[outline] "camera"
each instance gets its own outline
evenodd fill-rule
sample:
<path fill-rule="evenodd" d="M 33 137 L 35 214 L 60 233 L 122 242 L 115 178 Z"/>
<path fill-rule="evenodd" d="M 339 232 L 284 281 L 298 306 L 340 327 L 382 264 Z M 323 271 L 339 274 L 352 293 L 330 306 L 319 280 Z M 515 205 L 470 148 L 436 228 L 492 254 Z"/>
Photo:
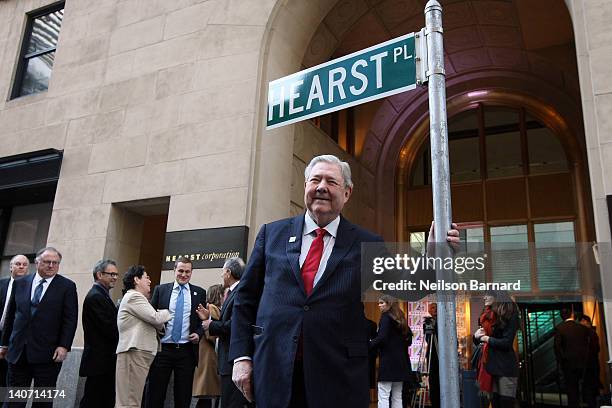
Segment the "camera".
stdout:
<path fill-rule="evenodd" d="M 436 334 L 436 331 L 434 319 L 431 317 L 425 317 L 423 326 L 424 334 L 428 335 L 435 334 Z"/>

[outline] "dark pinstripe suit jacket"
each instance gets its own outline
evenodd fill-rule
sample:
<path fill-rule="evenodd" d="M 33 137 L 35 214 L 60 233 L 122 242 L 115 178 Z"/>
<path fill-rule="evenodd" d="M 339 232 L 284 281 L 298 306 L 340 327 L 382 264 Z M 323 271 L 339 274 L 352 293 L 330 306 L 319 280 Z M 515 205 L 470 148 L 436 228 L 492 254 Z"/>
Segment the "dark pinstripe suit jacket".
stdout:
<path fill-rule="evenodd" d="M 383 241 L 379 237 L 341 218 L 335 244 L 324 274 L 313 290 L 310 296 L 306 296 L 299 266 L 304 215 L 263 225 L 258 235 L 244 275 L 235 298 L 233 311 L 230 359 L 252 355 L 254 367 L 254 382 L 256 405 L 268 408 L 287 408 L 290 399 L 293 369 L 299 337 L 303 335 L 303 362 L 308 406 L 319 408 L 334 408 L 338 407 L 367 408 L 369 404 L 368 365 L 368 344 L 366 324 L 361 296 L 360 266 L 362 242 Z M 292 243 L 289 237 L 297 237 Z"/>

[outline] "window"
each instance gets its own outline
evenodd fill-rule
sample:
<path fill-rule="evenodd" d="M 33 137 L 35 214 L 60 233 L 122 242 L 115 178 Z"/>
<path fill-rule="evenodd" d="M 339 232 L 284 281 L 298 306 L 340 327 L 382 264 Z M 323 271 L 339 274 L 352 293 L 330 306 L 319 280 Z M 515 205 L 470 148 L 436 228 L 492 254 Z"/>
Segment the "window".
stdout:
<path fill-rule="evenodd" d="M 574 222 L 554 222 L 552 223 L 539 223 L 534 225 L 537 267 L 538 267 L 538 285 L 541 290 L 558 291 L 576 291 L 580 289 L 579 280 L 579 272 L 577 268 L 577 248 L 575 244 Z"/>
<path fill-rule="evenodd" d="M 482 105 L 458 114 L 448 120 L 449 159 L 451 183 L 475 182 L 483 179 L 487 180 L 569 173 L 569 166 L 563 145 L 553 131 L 523 108 L 518 110 L 506 107 L 486 106 Z M 419 187 L 431 185 L 431 167 L 430 146 L 429 137 L 423 144 L 411 170 L 409 182 L 411 187 Z"/>
<path fill-rule="evenodd" d="M 512 282 L 521 281 L 521 291 L 527 291 L 531 290 L 531 282 L 530 261 L 528 249 L 528 229 L 526 225 L 514 225 L 510 226 L 490 227 L 491 256 L 492 282 Z"/>
<path fill-rule="evenodd" d="M 29 14 L 20 58 L 18 64 L 15 82 L 12 93 L 13 98 L 41 92 L 47 90 L 53 66 L 58 39 L 64 12 L 64 4 L 60 3 L 52 7 Z"/>
<path fill-rule="evenodd" d="M 35 252 L 46 245 L 52 210 L 53 202 L 46 202 L 44 203 L 34 204 L 3 208 L 0 214 L 0 221 L 1 231 L 0 242 L 4 241 L 1 259 L 1 268 L 0 273 L 2 277 L 8 276 L 10 259 L 15 255 L 20 254 L 26 255 L 31 261 L 30 271 L 34 270 L 33 263 Z"/>
<path fill-rule="evenodd" d="M 412 250 L 419 254 L 425 254 L 426 250 L 426 237 L 427 233 L 423 231 L 421 232 L 411 232 L 409 240 L 410 240 L 410 246 Z"/>

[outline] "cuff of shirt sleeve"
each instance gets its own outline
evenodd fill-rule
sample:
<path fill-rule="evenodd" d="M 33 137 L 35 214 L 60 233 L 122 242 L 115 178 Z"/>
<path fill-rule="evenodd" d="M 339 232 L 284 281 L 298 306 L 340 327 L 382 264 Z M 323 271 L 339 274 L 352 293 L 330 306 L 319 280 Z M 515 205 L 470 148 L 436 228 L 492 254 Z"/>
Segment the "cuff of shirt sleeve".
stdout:
<path fill-rule="evenodd" d="M 243 357 L 239 357 L 235 359 L 234 360 L 234 364 L 240 361 L 252 361 L 252 358 L 247 356 L 241 356 Z"/>

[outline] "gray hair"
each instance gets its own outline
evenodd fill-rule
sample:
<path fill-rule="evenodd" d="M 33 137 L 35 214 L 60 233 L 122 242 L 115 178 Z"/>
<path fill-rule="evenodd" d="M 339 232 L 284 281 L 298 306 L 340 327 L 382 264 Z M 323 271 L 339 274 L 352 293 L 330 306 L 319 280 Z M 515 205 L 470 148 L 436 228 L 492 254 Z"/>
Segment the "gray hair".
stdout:
<path fill-rule="evenodd" d="M 350 167 L 348 163 L 340 160 L 339 158 L 334 155 L 320 155 L 313 158 L 310 162 L 306 168 L 304 172 L 305 180 L 308 181 L 311 172 L 313 168 L 317 163 L 322 162 L 326 163 L 335 164 L 339 166 L 344 180 L 344 188 L 352 188 L 353 184 L 351 176 L 351 171 Z"/>
<path fill-rule="evenodd" d="M 245 268 L 245 264 L 243 260 L 239 257 L 233 257 L 227 259 L 224 264 L 222 268 L 229 270 L 232 277 L 237 280 L 240 280 Z"/>
<path fill-rule="evenodd" d="M 35 258 L 36 262 L 39 262 L 41 257 L 44 252 L 48 251 L 55 252 L 58 256 L 60 258 L 60 262 L 62 259 L 62 255 L 56 248 L 52 247 L 48 246 L 50 247 L 45 247 L 41 249 L 36 253 L 36 257 Z"/>
<path fill-rule="evenodd" d="M 27 256 L 20 254 L 18 254 L 14 256 L 10 259 L 9 266 L 9 268 L 13 266 L 14 262 L 18 257 L 23 256 L 27 261 L 29 266 L 29 262 L 30 263 L 28 258 L 27 257 Z"/>
<path fill-rule="evenodd" d="M 115 261 L 110 259 L 104 259 L 96 262 L 93 269 L 93 273 L 94 281 L 98 281 L 97 272 L 104 273 L 108 265 L 112 265 L 116 267 L 117 265 Z"/>

